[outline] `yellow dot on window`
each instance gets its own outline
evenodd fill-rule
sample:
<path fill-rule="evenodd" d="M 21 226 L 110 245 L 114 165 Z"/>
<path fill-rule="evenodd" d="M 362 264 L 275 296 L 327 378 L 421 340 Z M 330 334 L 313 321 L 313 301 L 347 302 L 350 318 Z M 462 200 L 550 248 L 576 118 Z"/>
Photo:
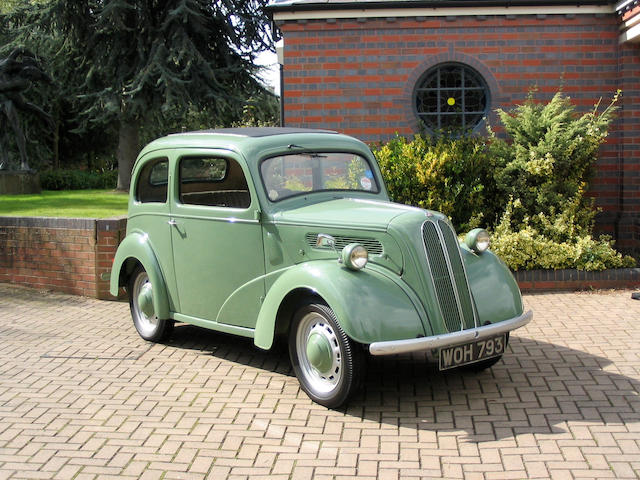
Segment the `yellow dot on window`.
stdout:
<path fill-rule="evenodd" d="M 449 106 L 453 106 L 455 103 L 455 99 L 453 97 L 449 97 L 447 100 L 447 102 Z"/>

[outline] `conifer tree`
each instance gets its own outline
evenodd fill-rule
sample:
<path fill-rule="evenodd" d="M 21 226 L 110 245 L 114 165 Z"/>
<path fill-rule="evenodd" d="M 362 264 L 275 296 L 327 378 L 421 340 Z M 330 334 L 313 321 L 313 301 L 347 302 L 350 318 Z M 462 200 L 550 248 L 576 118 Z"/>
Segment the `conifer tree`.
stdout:
<path fill-rule="evenodd" d="M 79 111 L 80 129 L 90 130 L 97 125 L 114 125 L 118 132 L 118 189 L 128 189 L 132 166 L 139 149 L 139 135 L 142 126 L 197 109 L 205 110 L 211 114 L 211 124 L 226 124 L 242 116 L 242 108 L 249 97 L 263 93 L 263 87 L 255 77 L 254 59 L 258 52 L 273 48 L 268 19 L 263 9 L 268 0 L 50 0 L 30 6 L 33 12 L 22 25 L 29 29 L 37 23 L 39 29 L 62 41 L 57 47 L 55 61 L 64 61 L 64 67 L 75 73 L 72 95 Z"/>

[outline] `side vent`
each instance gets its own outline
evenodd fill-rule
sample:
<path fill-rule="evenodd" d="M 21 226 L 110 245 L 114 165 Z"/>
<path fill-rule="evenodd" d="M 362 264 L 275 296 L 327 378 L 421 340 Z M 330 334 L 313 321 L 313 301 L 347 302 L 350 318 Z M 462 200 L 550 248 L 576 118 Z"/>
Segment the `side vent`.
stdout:
<path fill-rule="evenodd" d="M 335 238 L 336 244 L 336 250 L 342 250 L 347 245 L 353 243 L 360 243 L 367 249 L 370 255 L 383 255 L 383 246 L 379 241 L 371 238 L 361 237 L 342 236 L 338 235 L 331 235 Z M 315 233 L 307 233 L 305 236 L 306 244 L 313 248 L 316 248 L 316 239 L 319 232 Z"/>

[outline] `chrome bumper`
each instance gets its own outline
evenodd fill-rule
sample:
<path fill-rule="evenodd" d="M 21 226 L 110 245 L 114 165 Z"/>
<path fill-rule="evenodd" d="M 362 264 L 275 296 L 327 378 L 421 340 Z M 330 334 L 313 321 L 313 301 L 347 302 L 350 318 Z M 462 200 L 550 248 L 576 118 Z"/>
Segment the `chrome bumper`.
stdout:
<path fill-rule="evenodd" d="M 514 330 L 523 326 L 530 322 L 534 313 L 530 310 L 521 315 L 498 323 L 452 333 L 412 339 L 376 342 L 370 344 L 369 350 L 372 355 L 390 355 L 422 351 L 471 342 L 481 339 L 508 332 Z"/>

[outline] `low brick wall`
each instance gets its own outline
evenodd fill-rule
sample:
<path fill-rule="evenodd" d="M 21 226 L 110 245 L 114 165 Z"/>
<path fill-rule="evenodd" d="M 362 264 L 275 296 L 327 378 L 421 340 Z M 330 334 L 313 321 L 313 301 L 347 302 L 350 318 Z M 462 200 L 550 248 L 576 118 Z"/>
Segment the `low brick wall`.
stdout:
<path fill-rule="evenodd" d="M 104 219 L 87 219 L 0 217 L 0 283 L 11 283 L 35 288 L 52 290 L 102 299 L 114 299 L 109 293 L 109 282 L 100 278 L 102 274 L 110 272 L 117 247 L 126 234 L 126 218 Z M 548 270 L 520 271 L 514 273 L 522 292 L 557 290 L 601 289 L 614 288 L 640 288 L 640 267 L 592 272 L 569 270 Z"/>
<path fill-rule="evenodd" d="M 102 219 L 77 219 L 32 217 L 0 217 L 0 282 L 11 283 L 36 288 L 52 290 L 102 299 L 114 299 L 109 293 L 109 282 L 100 278 L 103 273 L 110 272 L 114 255 L 118 245 L 125 235 L 126 227 L 126 218 Z"/>
<path fill-rule="evenodd" d="M 592 272 L 573 270 L 538 270 L 513 272 L 520 288 L 524 292 L 536 291 L 602 289 L 640 288 L 640 268 L 623 268 Z"/>

